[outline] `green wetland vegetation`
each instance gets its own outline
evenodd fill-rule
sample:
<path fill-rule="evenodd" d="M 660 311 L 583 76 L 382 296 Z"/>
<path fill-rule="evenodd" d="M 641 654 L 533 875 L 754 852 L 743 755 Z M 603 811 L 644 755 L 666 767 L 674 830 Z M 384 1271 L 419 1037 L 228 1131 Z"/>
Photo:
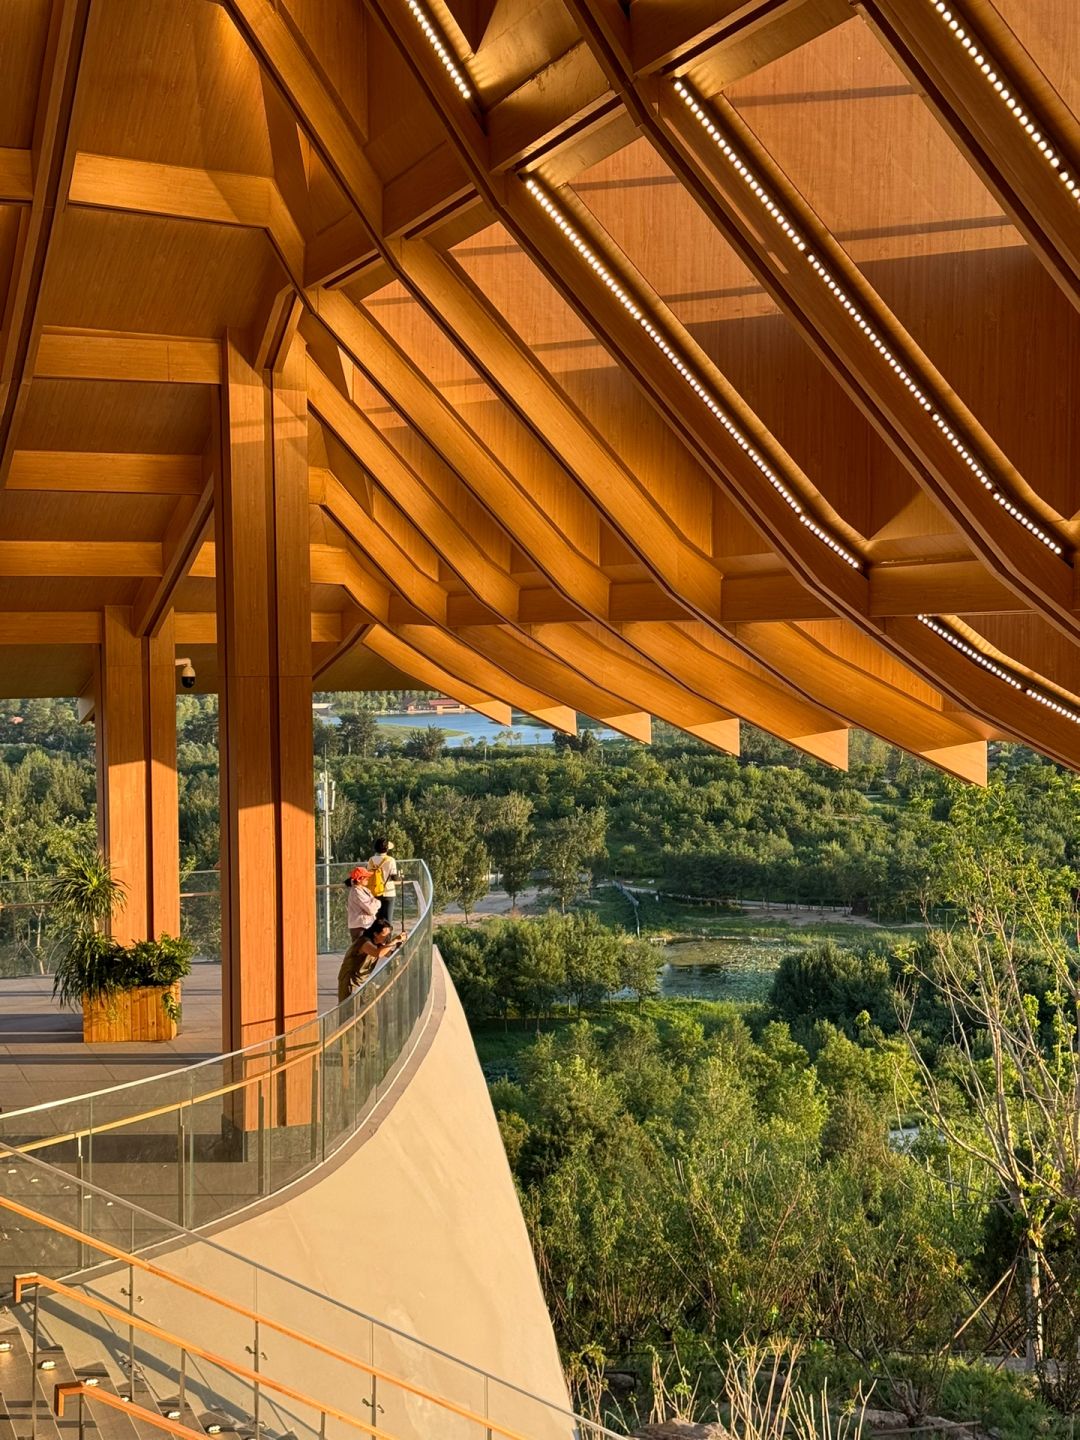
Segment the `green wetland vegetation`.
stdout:
<path fill-rule="evenodd" d="M 658 1412 L 724 1420 L 749 1370 L 776 1365 L 809 1395 L 826 1389 L 837 1416 L 864 1396 L 898 1428 L 929 1435 L 940 1417 L 994 1437 L 1072 1436 L 1080 1403 L 1080 982 L 1075 901 L 1080 854 L 1080 788 L 1075 777 L 1016 747 L 996 746 L 988 790 L 968 790 L 868 737 L 853 736 L 850 772 L 832 772 L 752 733 L 738 761 L 659 727 L 653 748 L 583 737 L 554 747 L 465 746 L 446 753 L 438 730 L 390 733 L 359 709 L 316 729 L 316 748 L 338 782 L 332 841 L 338 861 L 368 854 L 376 830 L 430 861 L 440 901 L 472 916 L 496 873 L 504 915 L 443 927 L 439 940 L 470 1020 L 577 1403 L 623 1430 Z M 94 839 L 92 739 L 66 703 L 30 701 L 0 716 L 0 882 L 32 885 Z M 178 700 L 182 846 L 187 869 L 210 869 L 218 857 L 216 715 L 212 700 Z M 0 905 L 0 959 L 16 974 L 49 939 L 49 919 Z M 851 1433 L 817 1422 L 809 1433 Z"/>

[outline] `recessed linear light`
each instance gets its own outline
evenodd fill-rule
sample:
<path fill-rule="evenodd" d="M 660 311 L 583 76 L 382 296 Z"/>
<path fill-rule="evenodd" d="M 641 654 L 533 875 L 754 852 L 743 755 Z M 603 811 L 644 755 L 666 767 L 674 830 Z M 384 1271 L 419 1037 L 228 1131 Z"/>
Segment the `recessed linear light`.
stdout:
<path fill-rule="evenodd" d="M 1026 139 L 1039 154 L 1076 203 L 1080 203 L 1080 181 L 1061 167 L 1061 158 L 1031 117 L 1024 103 L 1009 86 L 1009 82 L 1000 77 L 994 63 L 983 52 L 974 38 L 963 27 L 950 8 L 946 0 L 930 0 L 933 8 L 940 17 L 952 39 L 959 43 L 996 98 L 1002 102 Z"/>
<path fill-rule="evenodd" d="M 472 89 L 446 43 L 417 0 L 406 0 L 407 5 L 462 97 L 470 101 L 473 97 Z"/>
<path fill-rule="evenodd" d="M 972 644 L 949 626 L 939 617 L 920 614 L 917 618 L 925 626 L 977 665 L 1008 686 L 1029 697 L 1050 710 L 1075 724 L 1080 725 L 1080 711 L 1066 704 L 1053 692 L 1031 684 L 1025 677 L 1013 672 Z"/>
<path fill-rule="evenodd" d="M 807 242 L 775 201 L 686 84 L 680 80 L 675 82 L 675 90 L 737 173 L 807 264 L 815 276 L 903 384 L 980 483 L 1009 515 L 1058 556 L 1063 554 L 1063 546 L 1038 523 L 1025 514 L 996 484 L 932 400 L 884 342 L 820 260 L 812 253 L 807 254 Z"/>
<path fill-rule="evenodd" d="M 525 182 L 528 191 L 598 277 L 732 438 L 812 534 L 854 569 L 861 570 L 861 562 L 809 514 L 804 505 L 750 441 L 661 331 L 643 312 L 621 282 L 595 253 L 557 206 L 533 179 L 527 178 Z"/>

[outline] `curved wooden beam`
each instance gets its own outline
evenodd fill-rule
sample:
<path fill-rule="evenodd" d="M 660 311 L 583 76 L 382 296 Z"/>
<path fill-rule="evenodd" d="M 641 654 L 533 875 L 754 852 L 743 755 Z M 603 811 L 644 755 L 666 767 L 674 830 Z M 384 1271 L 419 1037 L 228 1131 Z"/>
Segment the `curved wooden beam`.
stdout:
<path fill-rule="evenodd" d="M 367 514 L 336 475 L 313 472 L 313 494 L 356 547 L 365 552 L 393 586 L 433 624 L 426 651 L 429 656 L 438 648 L 440 664 L 447 668 L 453 659 L 498 686 L 496 692 L 530 714 L 538 711 L 562 728 L 569 707 L 646 744 L 652 736 L 648 714 L 635 709 L 626 699 L 581 676 L 573 667 L 547 655 L 508 626 L 467 627 L 458 633 L 466 642 L 454 648 L 451 636 L 442 644 L 437 633 L 446 630 L 448 607 L 447 591 L 414 563 L 407 547 L 402 547 L 387 533 L 374 513 Z M 495 648 L 481 637 L 500 632 Z"/>
<path fill-rule="evenodd" d="M 450 695 L 460 703 L 505 727 L 511 724 L 512 714 L 510 705 L 487 694 L 436 664 L 410 646 L 393 632 L 379 625 L 371 625 L 363 634 L 361 643 L 382 659 L 415 679 L 421 687 Z"/>
<path fill-rule="evenodd" d="M 752 642 L 754 649 L 797 679 L 813 683 L 824 696 L 831 693 L 843 701 L 845 711 L 862 728 L 894 744 L 897 731 L 907 736 L 904 747 L 961 779 L 984 785 L 986 778 L 986 737 L 973 725 L 956 717 L 932 710 L 930 706 L 837 655 L 837 645 L 819 644 L 796 626 L 767 624 L 735 627 L 735 634 Z"/>
<path fill-rule="evenodd" d="M 1049 509 L 910 336 L 722 95 L 715 95 L 704 108 L 757 179 L 806 248 L 800 251 L 670 86 L 661 86 L 658 103 L 649 104 L 626 83 L 656 149 L 717 229 L 751 269 L 802 336 L 882 436 L 918 484 L 939 504 L 995 577 L 1068 634 L 1080 638 L 1073 567 L 1008 509 L 1018 510 L 1045 536 L 1065 548 L 1064 519 Z M 587 13 L 595 0 L 568 0 L 578 12 Z"/>
<path fill-rule="evenodd" d="M 42 326 L 40 300 L 57 217 L 62 209 L 73 158 L 74 120 L 77 87 L 90 17 L 90 0 L 53 0 L 48 9 L 48 28 L 42 63 L 41 99 L 35 120 L 33 156 L 34 179 L 30 202 L 19 213 L 12 273 L 0 326 L 0 488 L 4 487 L 16 446 L 20 419 L 27 403 Z"/>
<path fill-rule="evenodd" d="M 1027 744 L 1029 734 L 1036 731 L 1040 736 L 1039 750 L 1073 770 L 1080 769 L 1080 724 L 1055 713 L 1029 696 L 988 672 L 914 619 L 896 619 L 887 622 L 890 633 L 900 647 L 918 648 L 921 654 L 931 649 L 935 672 L 947 677 L 951 689 L 964 695 L 968 709 L 992 719 L 992 724 Z"/>

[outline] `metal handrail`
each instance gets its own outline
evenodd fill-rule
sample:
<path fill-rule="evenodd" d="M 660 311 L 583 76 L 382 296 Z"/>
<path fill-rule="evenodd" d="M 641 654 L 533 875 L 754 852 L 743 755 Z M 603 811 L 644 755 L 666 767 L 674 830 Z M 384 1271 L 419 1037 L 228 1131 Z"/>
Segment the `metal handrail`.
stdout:
<path fill-rule="evenodd" d="M 83 1101 L 95 1099 L 153 1083 L 164 1078 L 174 1080 L 212 1065 L 228 1062 L 242 1062 L 246 1057 L 263 1058 L 269 1053 L 269 1047 L 279 1047 L 316 1022 L 311 1019 L 269 1040 L 258 1041 L 244 1047 L 154 1075 L 146 1076 L 59 1100 L 50 1100 L 16 1110 L 4 1112 L 3 1121 Z M 429 914 L 432 898 L 429 876 L 428 894 L 424 897 L 425 903 L 405 941 L 405 945 Z M 385 973 L 386 962 L 382 962 L 364 980 L 361 991 Z M 404 860 L 398 863 L 404 866 L 418 863 L 425 874 L 427 869 L 423 861 Z M 323 1014 L 328 1015 L 352 1003 L 351 998 Z M 406 880 L 405 884 L 418 884 L 418 882 Z M 262 1072 L 261 1079 L 272 1072 Z"/>
<path fill-rule="evenodd" d="M 294 1066 L 325 1050 L 327 1046 L 356 1027 L 408 970 L 416 955 L 415 950 L 397 968 L 383 988 L 359 1011 L 325 1038 L 292 1048 L 300 1052 L 288 1060 L 240 1080 L 148 1110 L 32 1141 L 13 1147 L 19 1154 L 27 1154 L 37 1150 L 117 1129 L 176 1112 L 254 1086 L 273 1081 Z M 238 1051 L 199 1064 L 228 1062 L 246 1052 Z M 71 1104 L 90 1097 L 77 1095 L 55 1103 Z M 192 1066 L 168 1073 L 170 1079 L 198 1066 Z M 386 971 L 381 968 L 368 977 L 366 984 Z M 98 1095 L 112 1093 L 109 1089 L 92 1093 Z M 289 1033 L 296 1034 L 295 1030 L 287 1033 L 280 1039 L 287 1040 Z M 389 957 L 388 963 L 396 963 L 396 957 Z M 351 1000 L 342 1003 L 339 1009 L 349 1004 Z M 19 1116 L 27 1112 L 9 1112 Z M 289 1047 L 281 1046 L 286 1053 Z M 148 1079 L 161 1079 L 157 1076 Z"/>
<path fill-rule="evenodd" d="M 315 1351 L 445 1409 L 509 1440 L 525 1440 L 520 1434 L 494 1420 L 359 1358 L 348 1354 L 274 1318 L 232 1300 L 129 1252 L 0 1195 L 0 1206 L 88 1246 L 132 1268 L 154 1276 L 186 1292 L 219 1305 L 230 1312 L 309 1347 Z M 23 1289 L 40 1284 L 95 1308 L 108 1302 L 91 1301 L 59 1282 L 34 1272 L 14 1276 L 14 1304 L 21 1303 Z M 167 1340 L 171 1339 L 148 1322 L 132 1321 L 129 1312 L 121 1312 L 125 1324 L 131 1323 Z M 193 1354 L 200 1353 L 195 1346 L 185 1346 Z"/>
<path fill-rule="evenodd" d="M 67 1399 L 77 1397 L 81 1405 L 84 1399 L 100 1403 L 119 1410 L 153 1428 L 159 1429 L 182 1440 L 205 1440 L 204 1432 L 195 1430 L 156 1412 L 82 1381 L 58 1383 L 54 1388 L 53 1410 L 58 1420 L 64 1417 Z"/>
<path fill-rule="evenodd" d="M 121 1323 L 130 1330 L 134 1329 L 174 1347 L 182 1354 L 194 1356 L 260 1389 L 266 1389 L 358 1429 L 375 1440 L 394 1440 L 393 1436 L 333 1405 L 319 1400 L 294 1387 L 273 1378 L 265 1372 L 228 1359 L 194 1341 L 189 1341 L 107 1301 L 83 1294 L 62 1282 L 35 1275 L 15 1277 L 24 1284 L 43 1285 L 71 1301 L 107 1318 Z M 20 1285 L 16 1284 L 15 1303 L 21 1303 Z M 523 1436 L 513 1435 L 513 1440 L 526 1440 Z"/>
<path fill-rule="evenodd" d="M 245 1255 L 230 1250 L 212 1238 L 166 1220 L 132 1201 L 116 1195 L 88 1181 L 79 1180 L 79 1188 L 107 1202 L 119 1202 L 135 1215 L 169 1229 L 174 1243 L 189 1243 L 215 1251 L 224 1259 L 240 1261 L 257 1273 L 332 1307 L 348 1317 L 359 1319 L 377 1327 L 386 1334 L 408 1343 L 485 1381 L 497 1384 L 509 1392 L 540 1405 L 553 1414 L 582 1423 L 609 1440 L 626 1440 L 615 1432 L 521 1386 L 393 1325 L 267 1267 Z M 6 1208 L 77 1241 L 84 1234 L 73 1227 L 0 1196 L 0 1208 Z M 70 1182 L 69 1174 L 35 1156 L 23 1156 L 0 1140 L 0 1154 L 16 1158 L 49 1176 Z M 116 1249 L 115 1259 L 124 1264 L 141 1264 L 142 1258 L 87 1235 L 87 1243 L 107 1254 Z M 163 1278 L 168 1281 L 180 1279 L 169 1271 L 164 1271 Z M 91 1265 L 76 1273 L 90 1273 L 99 1268 Z"/>

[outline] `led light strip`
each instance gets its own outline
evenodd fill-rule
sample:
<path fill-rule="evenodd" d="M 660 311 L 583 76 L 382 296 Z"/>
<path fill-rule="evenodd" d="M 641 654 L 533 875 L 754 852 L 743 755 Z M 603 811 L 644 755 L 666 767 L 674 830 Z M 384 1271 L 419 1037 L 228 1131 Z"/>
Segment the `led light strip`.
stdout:
<path fill-rule="evenodd" d="M 1080 711 L 1063 703 L 1054 693 L 1032 685 L 1026 678 L 1020 678 L 966 640 L 938 617 L 921 614 L 917 617 L 922 624 L 976 664 L 1007 685 L 1075 724 L 1080 725 Z"/>
<path fill-rule="evenodd" d="M 678 352 L 642 311 L 622 284 L 599 258 L 559 208 L 533 179 L 525 178 L 526 189 L 621 305 L 636 322 L 703 403 L 812 534 L 854 569 L 861 570 L 861 561 L 838 541 L 808 513 L 803 504 L 744 434 Z"/>
<path fill-rule="evenodd" d="M 417 0 L 405 0 L 408 7 L 463 98 L 470 101 L 473 97 L 473 93 L 469 84 L 447 46 Z"/>
<path fill-rule="evenodd" d="M 995 71 L 991 62 L 980 50 L 976 41 L 962 27 L 961 23 L 952 13 L 946 0 L 928 0 L 947 27 L 952 39 L 959 43 L 990 86 L 997 97 L 1005 106 L 1027 139 L 1040 154 L 1075 201 L 1080 204 L 1080 183 L 1066 170 L 1061 170 L 1061 159 L 1023 107 L 1023 103 L 1007 86 Z"/>
<path fill-rule="evenodd" d="M 721 131 L 714 120 L 684 82 L 676 80 L 675 90 L 733 168 L 800 255 L 804 255 L 811 270 L 895 374 L 923 410 L 929 413 L 934 424 L 982 485 L 1005 511 L 1056 555 L 1063 555 L 1063 546 L 1038 523 L 1025 514 L 994 482 L 916 381 L 899 361 L 820 260 L 813 254 L 808 254 L 806 241 Z"/>

